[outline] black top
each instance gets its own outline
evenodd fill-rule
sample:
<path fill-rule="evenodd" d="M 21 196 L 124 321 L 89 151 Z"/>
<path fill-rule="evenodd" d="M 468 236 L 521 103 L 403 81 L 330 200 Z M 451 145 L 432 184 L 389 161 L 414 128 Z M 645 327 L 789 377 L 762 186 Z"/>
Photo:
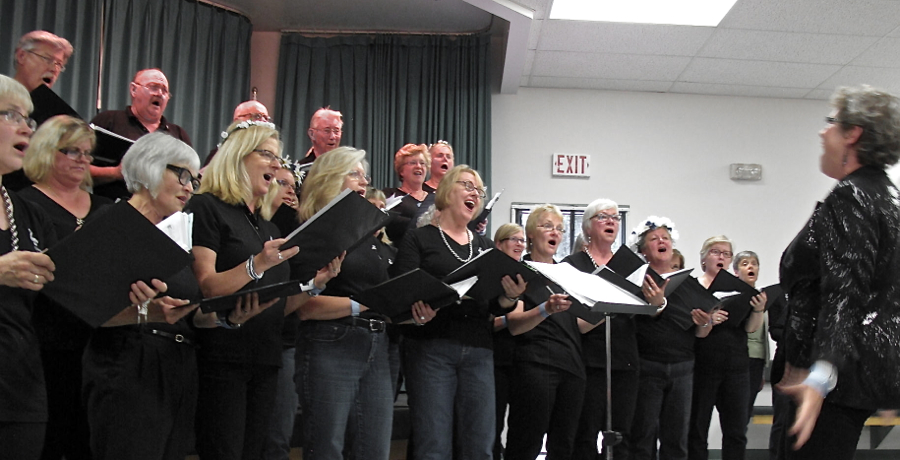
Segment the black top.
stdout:
<path fill-rule="evenodd" d="M 900 208 L 897 203 L 900 194 L 883 170 L 865 165 L 839 181 L 782 255 L 780 271 L 781 286 L 788 295 L 788 317 L 783 336 L 787 362 L 797 367 L 807 367 L 820 358 L 833 363 L 838 369 L 837 387 L 827 396 L 827 400 L 849 407 L 867 409 L 900 407 L 900 348 L 896 345 L 900 332 Z"/>
<path fill-rule="evenodd" d="M 749 317 L 745 317 L 738 325 L 729 327 L 722 324 L 718 326 L 713 326 L 707 338 L 695 338 L 695 368 L 711 368 L 723 370 L 746 370 L 749 365 L 749 353 L 747 343 L 747 333 L 744 328 Z"/>
<path fill-rule="evenodd" d="M 127 106 L 124 110 L 112 110 L 101 112 L 89 122 L 105 129 L 135 141 L 150 131 L 138 120 L 131 110 L 131 106 Z M 131 194 L 127 190 L 124 180 L 119 180 L 94 187 L 94 193 L 114 200 L 130 198 Z M 178 125 L 171 123 L 163 116 L 160 121 L 157 131 L 165 132 L 189 145 L 193 145 L 186 131 Z"/>
<path fill-rule="evenodd" d="M 388 276 L 389 260 L 383 257 L 380 251 L 378 243 L 374 236 L 369 236 L 347 254 L 342 264 L 339 274 L 328 283 L 322 295 L 341 297 L 350 297 L 387 280 Z M 388 319 L 379 314 L 371 311 L 361 312 L 361 317 L 367 318 Z"/>
<path fill-rule="evenodd" d="M 25 422 L 34 423 L 47 421 L 47 401 L 38 340 L 31 322 L 33 303 L 38 294 L 34 291 L 0 285 L 0 361 L 0 422 Z M 40 252 L 55 243 L 55 234 L 49 219 L 40 208 L 11 192 L 10 196 L 13 204 L 19 244 L 19 250 Z M 11 252 L 11 230 L 0 231 L 0 255 Z"/>
<path fill-rule="evenodd" d="M 189 201 L 186 209 L 194 213 L 193 244 L 211 249 L 216 253 L 216 272 L 223 272 L 239 265 L 243 266 L 249 257 L 262 251 L 264 242 L 279 237 L 280 233 L 275 225 L 250 212 L 245 204 L 231 205 L 210 194 L 198 194 Z M 199 358 L 209 361 L 246 363 L 280 366 L 282 346 L 281 335 L 284 318 L 285 298 L 249 321 L 239 329 L 214 328 L 198 330 Z M 250 281 L 238 290 L 270 285 L 288 280 L 290 269 L 285 262 L 266 271 L 260 281 Z"/>
<path fill-rule="evenodd" d="M 391 209 L 392 218 L 386 226 L 386 231 L 389 238 L 397 244 L 401 242 L 406 232 L 411 229 L 416 228 L 418 218 L 427 211 L 430 206 L 434 204 L 435 197 L 434 193 L 427 193 L 426 197 L 421 201 L 417 200 L 406 192 L 396 188 L 387 188 L 382 191 L 386 197 L 399 196 L 403 197 L 400 203 Z"/>
<path fill-rule="evenodd" d="M 612 351 L 611 365 L 613 370 L 637 370 L 639 363 L 635 323 L 633 318 L 628 315 L 618 314 L 612 317 L 610 325 L 612 333 L 611 341 Z M 600 325 L 582 336 L 583 360 L 587 368 L 606 368 L 606 338 L 605 325 Z M 596 268 L 589 256 L 582 251 L 567 257 L 563 260 L 579 270 L 591 274 Z"/>
<path fill-rule="evenodd" d="M 418 339 L 431 339 L 438 338 L 455 340 L 465 345 L 492 349 L 492 324 L 490 320 L 492 302 L 481 300 L 466 299 L 459 304 L 449 306 L 438 310 L 436 317 L 421 327 L 410 327 L 405 330 L 406 335 Z M 440 230 L 432 224 L 408 231 L 400 246 L 396 261 L 391 270 L 391 275 L 396 276 L 417 268 L 421 269 L 437 278 L 441 279 L 464 263 L 452 255 L 442 239 Z M 472 257 L 495 246 L 490 239 L 473 232 Z M 456 254 L 464 259 L 469 256 L 469 244 L 460 245 L 451 238 L 445 235 L 448 244 Z M 507 312 L 495 310 L 495 314 L 501 315 Z"/>
<path fill-rule="evenodd" d="M 694 360 L 695 334 L 695 327 L 683 328 L 672 319 L 676 308 L 687 305 L 687 310 L 692 309 L 689 300 L 688 290 L 706 291 L 695 278 L 689 276 L 674 292 L 667 297 L 668 306 L 658 316 L 640 315 L 635 318 L 638 348 L 641 359 L 662 363 L 678 363 Z"/>
<path fill-rule="evenodd" d="M 35 302 L 35 309 L 33 319 L 33 324 L 41 344 L 42 349 L 53 350 L 83 350 L 92 332 L 92 328 L 68 310 L 45 296 L 39 295 Z M 19 196 L 41 207 L 49 218 L 53 226 L 58 239 L 63 239 L 76 231 L 79 225 L 75 216 L 51 198 L 35 187 L 27 187 L 19 192 Z M 102 207 L 113 203 L 107 198 L 90 194 L 91 205 L 88 214 L 83 221 L 89 221 L 96 216 L 95 212 Z"/>
<path fill-rule="evenodd" d="M 581 335 L 575 315 L 565 312 L 550 315 L 532 329 L 516 337 L 515 360 L 519 361 L 532 362 L 560 369 L 585 379 L 585 368 L 581 358 Z M 532 260 L 529 253 L 524 260 Z"/>
<path fill-rule="evenodd" d="M 275 213 L 270 221 L 278 227 L 281 235 L 288 235 L 300 225 L 297 215 L 297 211 L 289 206 L 282 204 Z M 298 335 L 298 329 L 300 322 L 299 316 L 295 313 L 285 317 L 282 332 L 282 339 L 283 349 L 295 348 Z M 303 256 L 299 255 L 289 260 L 298 259 Z M 309 280 L 300 280 L 305 283 Z M 297 279 L 292 276 L 291 279 Z"/>

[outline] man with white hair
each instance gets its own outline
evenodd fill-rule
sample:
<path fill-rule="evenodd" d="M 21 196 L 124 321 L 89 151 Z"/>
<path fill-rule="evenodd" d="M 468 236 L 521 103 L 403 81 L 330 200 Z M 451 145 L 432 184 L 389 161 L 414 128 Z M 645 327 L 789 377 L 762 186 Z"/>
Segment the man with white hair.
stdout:
<path fill-rule="evenodd" d="M 256 100 L 248 100 L 238 105 L 233 112 L 233 122 L 242 121 L 270 121 L 270 116 L 268 110 L 265 105 Z M 209 152 L 203 164 L 204 168 L 206 167 L 217 152 L 219 148 L 215 147 Z"/>

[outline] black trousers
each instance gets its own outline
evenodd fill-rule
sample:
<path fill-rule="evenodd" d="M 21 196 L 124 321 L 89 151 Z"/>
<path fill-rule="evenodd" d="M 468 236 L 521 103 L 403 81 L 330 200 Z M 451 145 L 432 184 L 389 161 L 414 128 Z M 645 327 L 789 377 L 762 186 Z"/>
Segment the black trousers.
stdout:
<path fill-rule="evenodd" d="M 48 420 L 41 460 L 91 460 L 90 441 L 90 436 L 86 411 L 82 399 L 82 358 L 85 350 L 81 348 L 76 350 L 41 350 L 41 356 L 47 390 L 48 408 Z"/>
<path fill-rule="evenodd" d="M 696 362 L 693 389 L 691 419 L 688 437 L 688 460 L 708 460 L 708 437 L 713 407 L 715 406 L 719 412 L 719 420 L 722 431 L 722 460 L 744 460 L 747 440 L 746 431 L 748 418 L 747 414 L 748 386 L 749 373 L 746 367 L 732 369 Z"/>
<path fill-rule="evenodd" d="M 587 376 L 584 401 L 577 431 L 573 459 L 582 460 L 595 460 L 605 456 L 605 450 L 598 454 L 597 445 L 598 433 L 607 429 L 606 424 L 606 368 L 587 368 Z M 629 433 L 633 421 L 639 387 L 638 370 L 613 370 L 611 394 L 612 406 L 612 429 L 622 434 L 624 440 L 612 449 L 615 460 L 626 460 L 629 455 Z"/>
<path fill-rule="evenodd" d="M 496 421 L 496 435 L 493 453 L 493 460 L 501 460 L 503 457 L 504 448 L 501 437 L 505 425 L 507 408 L 510 398 L 510 387 L 513 381 L 513 366 L 509 365 L 497 366 L 495 362 L 494 373 L 495 385 Z"/>
<path fill-rule="evenodd" d="M 796 412 L 796 405 L 791 401 L 783 438 L 784 442 L 783 449 L 785 460 L 853 460 L 864 423 L 876 411 L 863 409 L 856 409 L 837 405 L 825 400 L 811 436 L 801 449 L 795 451 L 793 447 L 796 440 L 794 436 L 787 436 L 787 430 L 793 423 Z"/>
<path fill-rule="evenodd" d="M 544 435 L 547 434 L 547 458 L 551 460 L 568 459 L 572 457 L 578 420 L 572 415 L 579 413 L 583 400 L 585 379 L 554 367 L 531 362 L 517 361 L 514 366 L 514 383 L 511 389 L 509 427 L 505 460 L 533 460 L 540 454 Z"/>
<path fill-rule="evenodd" d="M 23 460 L 37 460 L 41 453 L 46 427 L 46 423 L 2 422 L 0 422 L 0 446 L 2 446 L 3 454 L 4 458 Z"/>

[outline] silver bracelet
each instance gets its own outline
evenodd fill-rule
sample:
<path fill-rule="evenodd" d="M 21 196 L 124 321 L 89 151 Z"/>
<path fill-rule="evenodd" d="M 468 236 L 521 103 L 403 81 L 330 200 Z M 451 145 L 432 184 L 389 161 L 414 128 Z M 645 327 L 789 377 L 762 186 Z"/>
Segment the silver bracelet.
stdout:
<path fill-rule="evenodd" d="M 246 270 L 248 275 L 251 279 L 255 281 L 259 281 L 263 277 L 264 273 L 263 274 L 259 274 L 255 272 L 253 257 L 252 254 L 248 259 L 246 266 Z"/>

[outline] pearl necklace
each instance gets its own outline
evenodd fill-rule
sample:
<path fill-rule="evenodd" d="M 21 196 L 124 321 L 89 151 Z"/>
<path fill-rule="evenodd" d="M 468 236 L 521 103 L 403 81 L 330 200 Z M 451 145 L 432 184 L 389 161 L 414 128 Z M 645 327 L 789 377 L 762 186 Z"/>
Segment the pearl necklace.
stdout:
<path fill-rule="evenodd" d="M 590 253 L 588 247 L 584 247 L 583 250 L 589 258 L 593 264 L 595 268 L 599 268 L 600 266 L 594 259 Z"/>
<path fill-rule="evenodd" d="M 18 251 L 19 247 L 19 241 L 17 232 L 17 228 L 14 216 L 14 210 L 12 202 L 5 187 L 0 186 L 0 193 L 3 199 L 7 218 L 9 222 L 11 235 L 11 243 L 12 251 Z"/>
<path fill-rule="evenodd" d="M 451 247 L 440 224 L 438 226 L 439 232 L 444 243 L 447 248 L 455 258 L 459 261 L 463 263 L 467 263 L 472 258 L 473 252 L 473 248 L 472 241 L 473 239 L 472 234 L 467 227 L 466 231 L 468 239 L 469 254 L 468 258 L 464 259 L 459 256 Z"/>

